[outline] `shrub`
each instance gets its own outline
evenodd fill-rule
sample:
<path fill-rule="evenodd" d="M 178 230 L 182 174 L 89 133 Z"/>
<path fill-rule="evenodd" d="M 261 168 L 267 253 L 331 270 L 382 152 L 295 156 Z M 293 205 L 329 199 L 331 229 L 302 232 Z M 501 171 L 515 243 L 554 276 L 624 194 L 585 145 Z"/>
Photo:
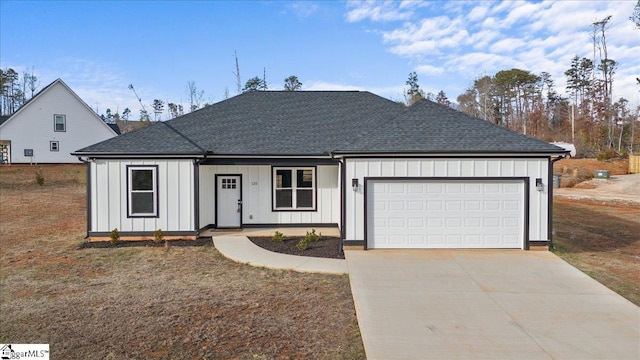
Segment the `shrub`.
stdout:
<path fill-rule="evenodd" d="M 597 160 L 602 161 L 609 160 L 617 157 L 617 153 L 612 149 L 611 149 L 600 152 L 597 156 Z"/>
<path fill-rule="evenodd" d="M 164 237 L 164 235 L 161 229 L 157 229 L 154 233 L 154 242 L 159 243 L 163 241 Z"/>
<path fill-rule="evenodd" d="M 302 239 L 296 244 L 296 246 L 300 251 L 302 251 L 306 250 L 309 246 L 307 238 L 306 237 Z"/>
<path fill-rule="evenodd" d="M 311 232 L 307 232 L 305 237 L 304 239 L 308 242 L 316 242 L 320 240 L 321 234 L 317 234 L 315 229 L 311 229 L 313 230 Z"/>
<path fill-rule="evenodd" d="M 38 185 L 43 186 L 43 185 L 45 181 L 44 174 L 43 176 L 42 168 L 38 168 L 38 169 L 36 172 L 36 181 Z"/>
<path fill-rule="evenodd" d="M 119 232 L 117 228 L 114 228 L 110 233 L 110 242 L 114 245 L 116 245 L 120 240 L 120 236 Z"/>
<path fill-rule="evenodd" d="M 285 237 L 282 232 L 276 231 L 275 232 L 273 238 L 272 236 L 272 241 L 277 242 L 283 242 L 285 238 Z"/>

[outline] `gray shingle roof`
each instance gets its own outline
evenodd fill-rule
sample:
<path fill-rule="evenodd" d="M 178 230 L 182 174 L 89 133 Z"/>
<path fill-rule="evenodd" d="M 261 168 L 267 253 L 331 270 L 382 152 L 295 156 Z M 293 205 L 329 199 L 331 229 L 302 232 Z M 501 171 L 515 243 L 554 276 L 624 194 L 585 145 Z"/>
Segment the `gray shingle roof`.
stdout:
<path fill-rule="evenodd" d="M 401 115 L 390 120 L 378 127 L 372 128 L 360 134 L 357 139 L 343 144 L 337 152 L 403 152 L 456 153 L 487 153 L 558 152 L 559 148 L 553 145 L 515 132 L 494 124 L 428 100 L 423 100 L 410 107 Z"/>
<path fill-rule="evenodd" d="M 352 153 L 385 152 L 415 152 L 434 153 L 451 152 L 466 153 L 473 152 L 526 153 L 535 152 L 562 153 L 558 147 L 516 133 L 441 105 L 425 100 L 409 108 L 368 92 L 350 91 L 258 91 L 245 93 L 166 122 L 160 123 L 98 143 L 78 151 L 77 155 L 124 154 L 185 154 L 250 155 L 327 155 L 333 152 Z"/>

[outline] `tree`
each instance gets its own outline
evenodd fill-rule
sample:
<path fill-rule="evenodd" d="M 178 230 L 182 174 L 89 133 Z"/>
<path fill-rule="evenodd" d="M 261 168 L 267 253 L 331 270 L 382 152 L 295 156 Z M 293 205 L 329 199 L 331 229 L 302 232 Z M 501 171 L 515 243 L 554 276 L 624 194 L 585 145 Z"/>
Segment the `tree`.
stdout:
<path fill-rule="evenodd" d="M 449 106 L 451 105 L 451 103 L 448 99 L 444 91 L 442 89 L 437 95 L 435 100 L 436 100 L 437 103 L 442 105 Z"/>
<path fill-rule="evenodd" d="M 161 115 L 164 110 L 164 101 L 163 101 L 159 99 L 154 99 L 152 105 L 153 110 L 154 114 L 154 121 L 158 121 L 160 116 L 160 121 L 161 119 Z"/>
<path fill-rule="evenodd" d="M 187 94 L 189 98 L 189 105 L 190 103 L 189 111 L 191 112 L 197 110 L 200 106 L 202 102 L 204 94 L 204 90 L 198 90 L 196 86 L 195 81 L 188 81 L 187 86 Z"/>
<path fill-rule="evenodd" d="M 250 79 L 246 82 L 244 87 L 242 90 L 242 92 L 256 91 L 267 90 L 267 86 L 264 80 L 257 76 Z"/>
<path fill-rule="evenodd" d="M 237 95 L 238 93 L 239 95 L 242 91 L 241 84 L 241 79 L 239 65 L 237 53 L 238 52 L 234 51 L 235 63 L 235 65 L 236 71 L 233 73 L 236 78 Z"/>
<path fill-rule="evenodd" d="M 293 75 L 290 76 L 284 79 L 285 83 L 284 84 L 284 90 L 287 91 L 297 91 L 301 89 L 303 84 L 298 80 L 297 76 Z"/>
<path fill-rule="evenodd" d="M 150 117 L 147 110 L 145 109 L 140 109 L 140 116 L 139 120 L 142 121 L 146 122 L 150 122 Z"/>
<path fill-rule="evenodd" d="M 131 115 L 131 110 L 128 108 L 126 108 L 123 110 L 122 117 L 125 121 L 128 121 L 129 119 L 130 113 Z"/>
<path fill-rule="evenodd" d="M 407 105 L 411 105 L 424 98 L 425 96 L 424 92 L 420 88 L 418 81 L 418 77 L 416 72 L 411 72 L 406 83 L 409 87 L 405 94 L 405 98 Z"/>
<path fill-rule="evenodd" d="M 640 29 L 640 0 L 638 0 L 635 6 L 634 7 L 634 11 L 630 17 L 629 19 L 635 24 L 636 29 Z"/>
<path fill-rule="evenodd" d="M 178 105 L 174 103 L 169 103 L 167 104 L 169 112 L 171 118 L 175 118 L 179 116 L 183 115 L 183 107 L 182 105 Z"/>

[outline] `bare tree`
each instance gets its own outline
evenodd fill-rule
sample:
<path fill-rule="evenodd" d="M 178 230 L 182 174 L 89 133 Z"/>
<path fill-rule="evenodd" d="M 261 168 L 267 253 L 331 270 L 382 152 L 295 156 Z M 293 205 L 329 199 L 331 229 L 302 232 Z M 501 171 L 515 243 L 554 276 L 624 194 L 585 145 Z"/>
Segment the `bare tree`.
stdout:
<path fill-rule="evenodd" d="M 239 65 L 237 53 L 238 52 L 234 51 L 235 62 L 235 66 L 236 70 L 232 73 L 234 74 L 236 78 L 236 82 L 237 94 L 240 94 L 242 91 L 242 86 Z"/>
<path fill-rule="evenodd" d="M 189 98 L 189 112 L 197 110 L 200 106 L 202 102 L 204 94 L 204 90 L 198 90 L 196 86 L 195 81 L 187 81 L 187 94 Z"/>

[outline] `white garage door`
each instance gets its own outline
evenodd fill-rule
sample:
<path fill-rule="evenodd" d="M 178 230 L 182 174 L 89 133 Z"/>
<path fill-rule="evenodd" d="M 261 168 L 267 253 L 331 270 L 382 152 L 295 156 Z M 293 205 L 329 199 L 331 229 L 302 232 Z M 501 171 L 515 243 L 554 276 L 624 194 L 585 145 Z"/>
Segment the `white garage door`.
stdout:
<path fill-rule="evenodd" d="M 367 184 L 367 248 L 524 248 L 524 181 L 520 180 L 408 180 L 369 180 Z"/>

